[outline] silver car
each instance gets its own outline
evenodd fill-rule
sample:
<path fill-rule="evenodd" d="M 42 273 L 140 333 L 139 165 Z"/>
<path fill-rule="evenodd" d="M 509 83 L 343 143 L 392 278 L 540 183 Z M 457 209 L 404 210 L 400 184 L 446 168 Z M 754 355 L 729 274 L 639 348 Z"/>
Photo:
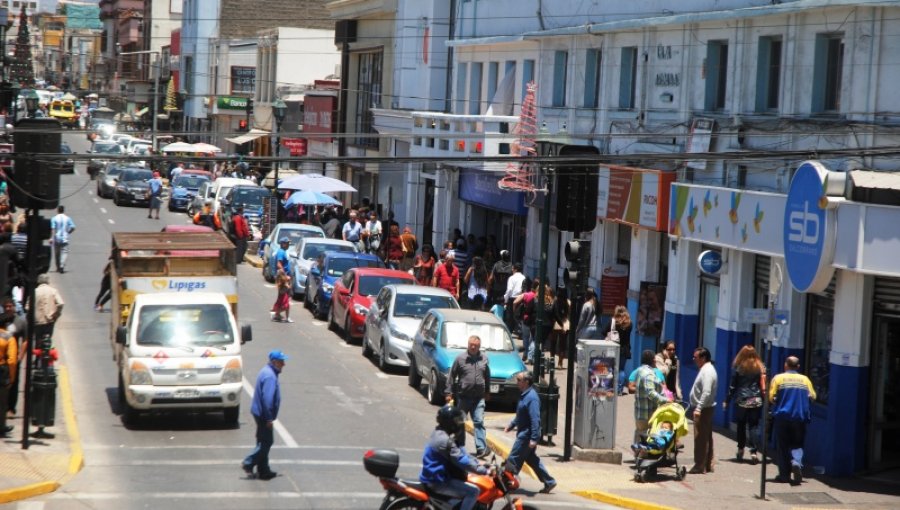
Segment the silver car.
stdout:
<path fill-rule="evenodd" d="M 302 300 L 306 293 L 309 271 L 320 255 L 327 251 L 338 251 L 354 253 L 358 252 L 358 245 L 347 241 L 325 238 L 313 237 L 304 237 L 288 248 L 287 252 L 293 273 L 292 282 L 292 294 L 294 299 Z"/>
<path fill-rule="evenodd" d="M 366 318 L 365 331 L 362 341 L 362 351 L 364 356 L 376 355 L 379 368 L 383 371 L 390 366 L 409 367 L 409 355 L 416 332 L 421 320 L 431 308 L 461 308 L 455 298 L 446 290 L 433 287 L 403 284 L 405 285 L 386 285 L 373 301 Z"/>

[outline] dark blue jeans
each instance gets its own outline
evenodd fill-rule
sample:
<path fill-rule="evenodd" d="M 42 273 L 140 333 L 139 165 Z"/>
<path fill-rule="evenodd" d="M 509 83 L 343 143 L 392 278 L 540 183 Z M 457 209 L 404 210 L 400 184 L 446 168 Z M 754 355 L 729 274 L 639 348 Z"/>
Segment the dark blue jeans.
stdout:
<path fill-rule="evenodd" d="M 243 464 L 252 468 L 256 465 L 258 474 L 266 475 L 272 472 L 269 466 L 269 453 L 274 441 L 274 432 L 273 428 L 268 427 L 266 421 L 254 415 L 254 419 L 257 427 L 256 436 L 257 444 L 253 452 L 244 459 Z"/>
<path fill-rule="evenodd" d="M 517 437 L 507 459 L 506 469 L 514 473 L 518 474 L 525 464 L 531 467 L 542 483 L 547 484 L 555 483 L 554 479 L 549 473 L 536 453 L 536 449 L 530 447 L 528 437 Z"/>
<path fill-rule="evenodd" d="M 793 465 L 798 465 L 802 470 L 803 453 L 803 449 L 807 424 L 801 421 L 792 421 L 779 419 L 775 418 L 773 426 L 773 431 L 777 446 L 776 461 L 779 473 L 779 478 L 788 479 L 791 474 L 791 469 Z"/>

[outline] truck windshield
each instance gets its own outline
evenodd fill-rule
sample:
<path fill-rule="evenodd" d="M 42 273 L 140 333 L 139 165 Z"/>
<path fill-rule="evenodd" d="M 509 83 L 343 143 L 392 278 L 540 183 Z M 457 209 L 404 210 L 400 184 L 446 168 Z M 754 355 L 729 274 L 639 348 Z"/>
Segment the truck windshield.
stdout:
<path fill-rule="evenodd" d="M 177 305 L 148 305 L 141 307 L 138 317 L 137 345 L 181 348 L 191 350 L 195 347 L 201 348 L 210 346 L 223 348 L 233 343 L 234 337 L 227 307 L 217 304 L 202 304 L 190 305 L 181 304 Z"/>

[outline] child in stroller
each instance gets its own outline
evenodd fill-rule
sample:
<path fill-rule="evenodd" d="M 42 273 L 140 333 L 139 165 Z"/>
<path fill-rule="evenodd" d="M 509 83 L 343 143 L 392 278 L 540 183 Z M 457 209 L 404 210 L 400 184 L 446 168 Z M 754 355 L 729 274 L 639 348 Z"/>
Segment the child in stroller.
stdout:
<path fill-rule="evenodd" d="M 677 458 L 680 446 L 678 439 L 686 435 L 688 431 L 684 408 L 679 403 L 668 403 L 658 407 L 651 416 L 649 420 L 649 430 L 646 434 L 642 434 L 642 441 L 631 446 L 635 456 L 635 481 L 642 482 L 646 481 L 648 476 L 655 476 L 659 467 L 675 467 L 675 480 L 682 480 L 686 474 L 686 467 L 679 466 Z"/>

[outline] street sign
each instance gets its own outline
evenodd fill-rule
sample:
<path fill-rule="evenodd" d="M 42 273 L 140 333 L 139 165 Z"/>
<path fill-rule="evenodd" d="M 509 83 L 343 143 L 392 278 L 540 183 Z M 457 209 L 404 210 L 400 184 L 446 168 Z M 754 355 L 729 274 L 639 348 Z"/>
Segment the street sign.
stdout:
<path fill-rule="evenodd" d="M 769 324 L 769 308 L 745 308 L 742 312 L 742 321 L 757 324 Z M 774 310 L 774 323 L 780 325 L 787 325 L 790 321 L 790 314 L 789 310 L 779 309 Z"/>
<path fill-rule="evenodd" d="M 709 275 L 717 275 L 722 271 L 723 265 L 723 259 L 720 252 L 712 250 L 705 250 L 698 256 L 697 263 L 700 271 Z"/>

